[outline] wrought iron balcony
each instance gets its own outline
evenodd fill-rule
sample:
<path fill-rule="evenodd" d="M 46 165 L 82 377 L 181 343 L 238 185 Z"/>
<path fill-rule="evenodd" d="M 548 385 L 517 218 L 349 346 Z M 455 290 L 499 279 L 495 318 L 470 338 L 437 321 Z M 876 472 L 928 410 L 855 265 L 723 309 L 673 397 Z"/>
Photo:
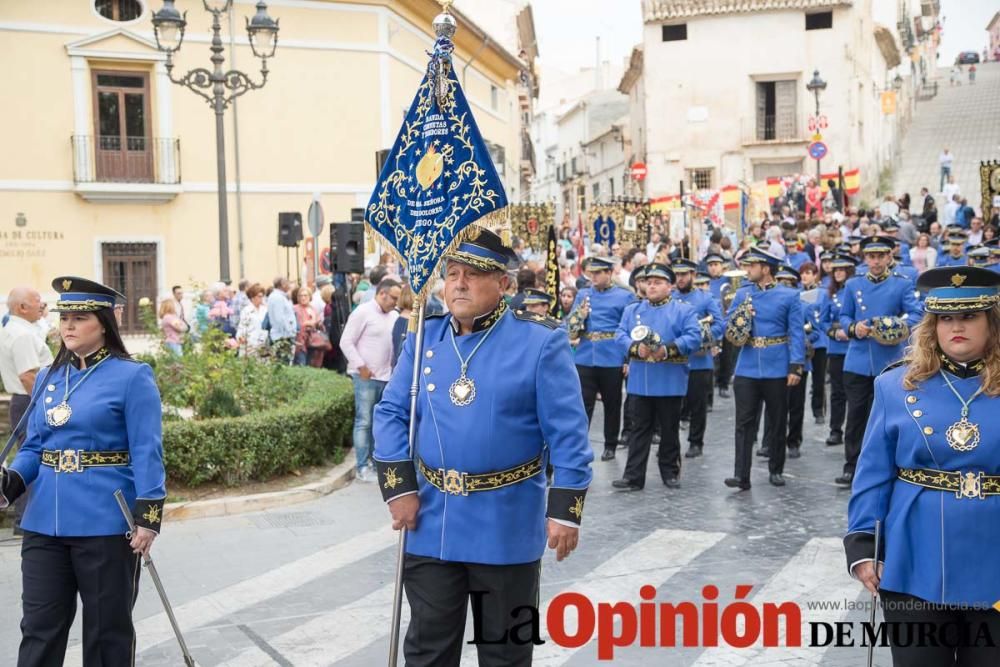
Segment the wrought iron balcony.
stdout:
<path fill-rule="evenodd" d="M 763 115 L 754 117 L 744 118 L 743 123 L 743 145 L 782 143 L 794 143 L 805 142 L 806 138 L 800 135 L 795 118 L 786 116 L 779 117 L 774 115 Z"/>
<path fill-rule="evenodd" d="M 71 137 L 75 184 L 102 183 L 124 183 L 174 185 L 181 183 L 179 139 L 139 137 L 75 135 Z"/>

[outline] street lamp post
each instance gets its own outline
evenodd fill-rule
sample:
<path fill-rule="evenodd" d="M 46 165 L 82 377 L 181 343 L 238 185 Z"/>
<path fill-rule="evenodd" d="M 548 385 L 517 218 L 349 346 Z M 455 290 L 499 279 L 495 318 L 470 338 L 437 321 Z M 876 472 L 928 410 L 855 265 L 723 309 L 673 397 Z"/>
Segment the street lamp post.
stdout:
<path fill-rule="evenodd" d="M 807 89 L 815 95 L 815 115 L 818 123 L 820 113 L 820 104 L 819 99 L 821 91 L 825 90 L 827 86 L 827 82 L 820 78 L 819 70 L 814 70 L 814 75 L 810 82 L 806 84 Z M 821 160 L 816 158 L 817 180 L 817 184 L 821 183 L 822 178 L 821 173 Z"/>
<path fill-rule="evenodd" d="M 251 90 L 259 89 L 266 84 L 268 73 L 267 60 L 274 55 L 277 43 L 278 22 L 267 15 L 266 3 L 262 0 L 257 3 L 255 17 L 246 21 L 248 38 L 254 55 L 262 60 L 260 84 L 256 83 L 246 74 L 237 70 L 223 70 L 224 50 L 221 34 L 221 18 L 232 8 L 232 0 L 203 0 L 204 9 L 212 14 L 212 39 L 210 49 L 213 69 L 194 68 L 179 78 L 174 78 L 172 57 L 181 47 L 186 26 L 186 12 L 182 15 L 174 6 L 176 0 L 164 0 L 163 6 L 152 18 L 157 48 L 167 54 L 166 67 L 168 76 L 173 83 L 185 86 L 206 100 L 215 112 L 218 189 L 218 213 L 220 268 L 220 279 L 227 284 L 231 278 L 230 273 L 223 113 L 226 108 L 237 97 Z"/>

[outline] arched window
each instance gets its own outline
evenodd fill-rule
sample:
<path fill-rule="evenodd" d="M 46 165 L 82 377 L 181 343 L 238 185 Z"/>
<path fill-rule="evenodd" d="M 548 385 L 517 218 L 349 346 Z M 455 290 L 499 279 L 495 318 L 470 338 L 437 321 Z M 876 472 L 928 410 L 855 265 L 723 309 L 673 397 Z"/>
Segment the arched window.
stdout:
<path fill-rule="evenodd" d="M 125 22 L 138 19 L 143 14 L 143 7 L 139 0 L 95 0 L 95 9 L 101 16 L 109 20 Z"/>

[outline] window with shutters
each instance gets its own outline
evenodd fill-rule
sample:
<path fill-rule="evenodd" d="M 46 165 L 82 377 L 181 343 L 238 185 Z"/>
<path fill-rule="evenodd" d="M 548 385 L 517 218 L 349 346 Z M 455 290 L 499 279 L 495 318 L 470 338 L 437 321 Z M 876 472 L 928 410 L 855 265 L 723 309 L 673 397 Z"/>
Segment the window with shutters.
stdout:
<path fill-rule="evenodd" d="M 118 22 L 126 22 L 135 20 L 140 18 L 143 12 L 143 5 L 137 0 L 95 0 L 94 7 L 99 15 L 106 19 Z"/>
<path fill-rule="evenodd" d="M 599 201 L 601 196 L 600 187 L 600 183 L 596 182 L 592 186 L 592 197 L 594 202 Z"/>
<path fill-rule="evenodd" d="M 121 328 L 123 333 L 142 333 L 143 329 L 138 303 L 144 297 L 150 299 L 155 307 L 157 292 L 157 243 L 101 243 L 103 271 L 103 283 L 125 295 L 126 299 L 122 313 Z"/>
<path fill-rule="evenodd" d="M 756 82 L 756 141 L 778 141 L 798 138 L 797 121 L 797 80 L 762 81 Z"/>

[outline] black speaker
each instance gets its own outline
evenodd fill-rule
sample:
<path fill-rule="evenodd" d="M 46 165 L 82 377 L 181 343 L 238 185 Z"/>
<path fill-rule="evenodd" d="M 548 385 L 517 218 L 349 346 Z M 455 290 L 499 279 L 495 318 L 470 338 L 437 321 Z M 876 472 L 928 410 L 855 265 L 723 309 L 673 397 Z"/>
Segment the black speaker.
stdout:
<path fill-rule="evenodd" d="M 295 247 L 303 240 L 302 217 L 301 213 L 295 212 L 280 212 L 278 219 L 278 245 L 281 247 Z"/>
<path fill-rule="evenodd" d="M 345 273 L 364 273 L 364 247 L 365 241 L 363 223 L 331 223 L 330 236 L 330 250 L 334 272 Z"/>
<path fill-rule="evenodd" d="M 385 149 L 383 150 L 376 151 L 375 158 L 376 156 L 376 180 L 380 175 L 383 167 L 390 153 L 390 149 Z"/>

